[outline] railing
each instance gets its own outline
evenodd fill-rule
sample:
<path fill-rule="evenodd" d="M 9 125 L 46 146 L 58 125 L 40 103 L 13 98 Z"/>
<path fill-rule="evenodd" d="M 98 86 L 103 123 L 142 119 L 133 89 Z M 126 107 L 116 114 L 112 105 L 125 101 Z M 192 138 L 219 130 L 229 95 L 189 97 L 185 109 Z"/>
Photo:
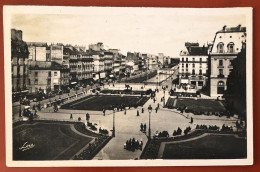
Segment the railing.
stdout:
<path fill-rule="evenodd" d="M 226 77 L 222 74 L 221 74 L 216 77 L 220 78 L 222 78 Z"/>

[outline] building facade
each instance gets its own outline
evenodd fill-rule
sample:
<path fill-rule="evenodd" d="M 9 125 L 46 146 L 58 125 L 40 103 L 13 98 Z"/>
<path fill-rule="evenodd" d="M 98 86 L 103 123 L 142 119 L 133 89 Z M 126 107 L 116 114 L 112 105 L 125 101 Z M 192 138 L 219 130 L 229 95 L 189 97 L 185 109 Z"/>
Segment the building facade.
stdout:
<path fill-rule="evenodd" d="M 59 64 L 55 62 L 37 61 L 30 61 L 28 65 L 29 65 L 29 72 L 28 76 L 29 88 L 29 93 L 36 93 L 40 90 L 44 92 L 44 93 L 48 93 L 52 91 L 57 91 L 61 89 L 61 72 L 62 66 Z"/>
<path fill-rule="evenodd" d="M 12 86 L 12 92 L 14 96 L 15 94 L 20 96 L 22 92 L 23 93 L 28 92 L 28 71 L 27 64 L 29 53 L 27 44 L 23 41 L 22 36 L 22 31 L 20 30 L 11 29 L 11 60 Z"/>
<path fill-rule="evenodd" d="M 227 28 L 225 25 L 222 30 L 218 31 L 215 36 L 212 48 L 209 55 L 210 63 L 210 96 L 213 97 L 223 96 L 224 93 L 227 88 L 226 83 L 228 77 L 233 68 L 231 61 L 236 58 L 239 52 L 241 52 L 242 46 L 246 41 L 246 29 L 245 27 L 241 27 L 241 24 L 236 27 Z"/>
<path fill-rule="evenodd" d="M 47 43 L 41 42 L 27 42 L 27 44 L 29 52 L 29 58 L 27 59 L 34 61 L 47 61 Z"/>
<path fill-rule="evenodd" d="M 197 89 L 201 89 L 202 87 L 206 85 L 206 83 L 208 72 L 208 47 L 203 46 L 201 47 L 200 48 L 199 43 L 192 43 L 186 42 L 185 45 L 185 49 L 180 52 L 179 76 L 179 83 L 182 84 L 190 84 L 196 86 Z"/>

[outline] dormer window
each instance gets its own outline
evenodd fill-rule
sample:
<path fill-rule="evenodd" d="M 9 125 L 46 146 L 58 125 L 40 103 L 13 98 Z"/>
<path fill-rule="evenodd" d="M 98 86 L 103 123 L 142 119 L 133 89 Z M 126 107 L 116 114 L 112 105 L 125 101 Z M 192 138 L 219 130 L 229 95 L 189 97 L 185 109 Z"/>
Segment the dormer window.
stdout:
<path fill-rule="evenodd" d="M 234 43 L 230 43 L 227 45 L 228 53 L 234 53 Z"/>
<path fill-rule="evenodd" d="M 217 52 L 219 53 L 223 53 L 224 51 L 224 44 L 223 43 L 219 43 L 217 46 Z"/>

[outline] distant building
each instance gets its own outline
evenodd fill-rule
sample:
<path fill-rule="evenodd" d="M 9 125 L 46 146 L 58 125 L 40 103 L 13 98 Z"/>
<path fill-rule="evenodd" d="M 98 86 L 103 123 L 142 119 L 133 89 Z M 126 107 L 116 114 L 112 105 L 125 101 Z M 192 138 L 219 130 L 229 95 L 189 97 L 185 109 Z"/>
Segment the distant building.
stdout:
<path fill-rule="evenodd" d="M 29 92 L 31 93 L 35 93 L 41 90 L 45 93 L 49 93 L 51 91 L 56 91 L 60 90 L 61 86 L 61 70 L 62 66 L 59 64 L 55 62 L 32 61 L 31 61 L 30 60 L 29 67 Z"/>
<path fill-rule="evenodd" d="M 179 83 L 182 84 L 191 84 L 195 86 L 199 89 L 201 89 L 206 83 L 207 76 L 208 72 L 208 47 L 204 46 L 199 46 L 199 43 L 194 43 L 186 42 L 185 45 L 185 49 L 180 52 L 179 74 Z"/>
<path fill-rule="evenodd" d="M 63 45 L 57 44 L 56 45 L 52 44 L 51 46 L 50 44 L 50 57 L 51 61 L 54 61 L 61 64 L 63 61 Z"/>
<path fill-rule="evenodd" d="M 29 58 L 27 59 L 34 61 L 47 61 L 47 54 L 46 49 L 47 51 L 47 43 L 45 42 L 27 42 L 27 44 L 29 52 Z"/>
<path fill-rule="evenodd" d="M 28 91 L 28 73 L 27 62 L 29 54 L 28 47 L 26 43 L 22 40 L 22 32 L 21 30 L 11 29 L 11 61 L 12 69 L 11 67 L 12 77 L 12 91 L 13 95 L 18 94 L 16 95 L 20 95 L 20 93 L 23 93 Z"/>
<path fill-rule="evenodd" d="M 210 63 L 210 96 L 215 97 L 219 96 L 223 96 L 224 92 L 227 88 L 226 83 L 228 77 L 233 68 L 231 61 L 236 58 L 239 52 L 241 52 L 242 46 L 246 41 L 246 27 L 241 27 L 241 24 L 236 27 L 227 28 L 225 25 L 222 30 L 218 31 L 215 36 L 212 48 L 209 55 Z"/>
<path fill-rule="evenodd" d="M 78 51 L 75 47 L 71 46 L 65 46 L 64 49 L 64 65 L 66 64 L 65 62 L 65 58 L 69 58 L 70 77 L 70 84 L 78 84 L 76 83 L 83 84 L 89 84 L 89 80 L 92 79 L 92 73 L 94 70 L 93 61 L 93 57 L 88 53 L 80 51 Z"/>
<path fill-rule="evenodd" d="M 101 42 L 96 43 L 98 44 L 90 44 L 89 47 L 89 51 L 103 51 L 104 49 L 104 44 Z"/>
<path fill-rule="evenodd" d="M 105 53 L 104 51 L 104 71 L 105 71 L 107 76 L 110 75 L 113 70 L 113 62 L 114 56 L 113 52 L 106 51 Z"/>

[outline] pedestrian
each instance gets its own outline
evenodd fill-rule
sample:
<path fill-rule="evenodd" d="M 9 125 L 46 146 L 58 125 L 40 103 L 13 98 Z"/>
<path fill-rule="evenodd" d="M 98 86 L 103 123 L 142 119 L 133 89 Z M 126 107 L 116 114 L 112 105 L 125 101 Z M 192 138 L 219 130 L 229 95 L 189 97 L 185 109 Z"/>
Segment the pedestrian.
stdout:
<path fill-rule="evenodd" d="M 139 110 L 137 110 L 137 116 L 139 116 Z"/>
<path fill-rule="evenodd" d="M 103 116 L 105 116 L 105 111 L 107 110 L 103 109 Z"/>
<path fill-rule="evenodd" d="M 124 115 L 126 115 L 126 109 L 125 107 Z"/>
<path fill-rule="evenodd" d="M 143 126 L 142 122 L 140 126 L 141 130 L 142 132 L 143 130 Z"/>
<path fill-rule="evenodd" d="M 142 113 L 144 113 L 144 108 L 142 108 Z"/>
<path fill-rule="evenodd" d="M 157 107 L 159 110 L 159 104 L 158 102 Z"/>
<path fill-rule="evenodd" d="M 146 124 L 144 124 L 143 129 L 144 132 L 146 132 Z"/>
<path fill-rule="evenodd" d="M 126 149 L 129 150 L 129 141 L 127 139 L 126 144 Z"/>
<path fill-rule="evenodd" d="M 158 108 L 157 106 L 155 109 L 157 114 Z"/>
<path fill-rule="evenodd" d="M 193 122 L 193 118 L 191 116 L 191 123 L 190 121 L 191 125 Z"/>
<path fill-rule="evenodd" d="M 88 123 L 89 122 L 90 116 L 88 112 L 86 115 L 86 119 Z"/>
<path fill-rule="evenodd" d="M 154 104 L 156 100 L 154 99 L 156 98 L 153 98 Z"/>
<path fill-rule="evenodd" d="M 71 113 L 70 118 L 71 119 L 73 119 L 73 115 Z"/>

